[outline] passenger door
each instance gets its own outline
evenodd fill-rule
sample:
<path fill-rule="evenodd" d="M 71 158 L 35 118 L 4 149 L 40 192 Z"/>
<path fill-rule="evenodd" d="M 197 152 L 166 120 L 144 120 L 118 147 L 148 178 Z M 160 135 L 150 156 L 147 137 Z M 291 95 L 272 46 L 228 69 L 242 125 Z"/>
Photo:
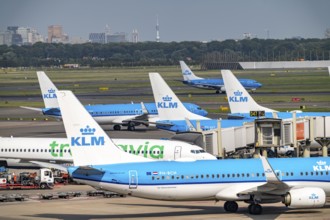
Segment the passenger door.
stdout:
<path fill-rule="evenodd" d="M 129 173 L 129 189 L 137 189 L 138 183 L 138 175 L 136 170 L 130 170 Z"/>
<path fill-rule="evenodd" d="M 178 159 L 181 158 L 181 153 L 182 147 L 180 146 L 175 146 L 174 155 L 174 159 Z"/>

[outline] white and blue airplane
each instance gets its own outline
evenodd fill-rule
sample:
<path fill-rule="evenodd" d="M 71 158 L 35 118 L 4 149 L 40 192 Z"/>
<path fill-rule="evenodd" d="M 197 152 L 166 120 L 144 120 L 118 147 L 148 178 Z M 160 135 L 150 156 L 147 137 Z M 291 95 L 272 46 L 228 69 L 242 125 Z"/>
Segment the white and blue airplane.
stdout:
<path fill-rule="evenodd" d="M 292 118 L 293 116 L 293 112 L 279 112 L 275 110 L 259 105 L 251 96 L 241 84 L 239 81 L 230 70 L 221 70 L 222 76 L 224 80 L 226 88 L 226 92 L 231 113 L 229 117 L 235 118 L 239 118 L 243 119 L 256 118 L 255 116 L 251 116 L 249 112 L 256 112 L 261 111 L 265 113 L 263 117 L 271 118 L 275 117 L 283 119 Z M 308 112 L 296 111 L 296 117 L 305 117 L 326 116 L 330 116 L 330 112 Z"/>
<path fill-rule="evenodd" d="M 184 61 L 180 61 L 180 64 L 183 77 L 183 83 L 190 86 L 202 89 L 215 90 L 216 90 L 216 93 L 221 93 L 226 91 L 223 79 L 219 78 L 205 78 L 197 77 L 185 63 Z M 262 84 L 252 79 L 239 79 L 240 83 L 247 89 L 253 91 L 254 91 L 262 86 Z"/>
<path fill-rule="evenodd" d="M 29 168 L 34 169 L 40 167 L 45 163 L 59 164 L 68 163 L 72 163 L 72 156 L 67 138 L 48 138 L 16 137 L 0 137 L 0 167 L 3 166 L 7 168 Z M 218 158 L 208 153 L 199 146 L 181 141 L 173 140 L 151 139 L 112 139 L 114 143 L 124 151 L 131 154 L 157 160 L 184 160 L 189 159 L 202 160 L 214 160 Z"/>
<path fill-rule="evenodd" d="M 192 131 L 197 128 L 197 121 L 199 121 L 201 126 L 201 130 L 209 130 L 216 129 L 218 125 L 218 121 L 216 120 L 201 116 L 188 111 L 175 94 L 160 75 L 159 73 L 149 73 L 149 76 L 155 100 L 156 106 L 158 110 L 159 117 L 155 124 L 157 128 L 169 131 L 176 132 L 183 132 Z M 221 128 L 235 127 L 242 126 L 245 122 L 249 122 L 255 119 L 234 120 L 230 120 L 224 119 L 221 122 Z M 188 119 L 189 123 L 186 123 Z"/>
<path fill-rule="evenodd" d="M 142 124 L 147 126 L 149 125 L 148 120 L 156 120 L 158 114 L 157 109 L 154 103 L 144 103 L 138 104 L 132 103 L 130 104 L 109 104 L 87 105 L 85 107 L 91 115 L 95 118 L 98 123 L 103 124 L 114 124 L 114 130 L 120 130 L 122 126 L 127 126 L 127 130 L 135 130 L 135 126 Z M 20 106 L 27 109 L 41 111 L 45 115 L 57 118 L 61 118 L 61 113 L 58 104 L 56 94 L 57 89 L 56 87 L 43 71 L 38 71 L 37 74 L 45 106 L 45 108 L 36 108 Z M 184 103 L 184 105 L 188 110 L 201 115 L 206 116 L 208 112 L 196 105 L 191 103 Z"/>
<path fill-rule="evenodd" d="M 149 159 L 125 153 L 116 146 L 81 104 L 71 91 L 59 91 L 57 94 L 67 136 L 69 140 L 72 153 L 74 166 L 68 168 L 69 173 L 75 181 L 95 187 L 127 195 L 143 198 L 159 200 L 180 201 L 210 200 L 219 201 L 226 201 L 223 208 L 228 212 L 236 212 L 238 208 L 237 200 L 249 203 L 248 212 L 252 214 L 262 214 L 262 208 L 260 204 L 281 202 L 288 207 L 299 208 L 310 208 L 323 207 L 326 202 L 326 197 L 330 197 L 330 159 L 326 157 L 312 158 L 293 158 L 267 159 L 261 156 L 257 159 L 233 159 L 206 161 L 153 161 Z"/>

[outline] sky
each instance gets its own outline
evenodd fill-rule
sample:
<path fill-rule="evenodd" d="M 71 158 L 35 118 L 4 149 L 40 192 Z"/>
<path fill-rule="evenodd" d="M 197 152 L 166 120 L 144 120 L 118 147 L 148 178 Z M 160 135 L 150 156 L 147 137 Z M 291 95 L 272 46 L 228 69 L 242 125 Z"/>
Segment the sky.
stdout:
<path fill-rule="evenodd" d="M 251 33 L 253 37 L 280 39 L 296 37 L 311 38 L 324 38 L 325 30 L 330 27 L 330 0 L 325 0 L 0 0 L 0 30 L 4 31 L 9 26 L 33 27 L 46 38 L 49 25 L 62 25 L 63 31 L 71 38 L 78 37 L 87 40 L 90 33 L 100 33 L 105 31 L 105 26 L 109 25 L 111 33 L 124 32 L 128 34 L 129 40 L 133 29 L 137 29 L 139 36 L 139 41 L 156 41 L 156 27 L 157 15 L 159 19 L 160 41 L 165 42 L 178 41 L 204 41 L 234 39 L 242 39 L 244 33 Z"/>

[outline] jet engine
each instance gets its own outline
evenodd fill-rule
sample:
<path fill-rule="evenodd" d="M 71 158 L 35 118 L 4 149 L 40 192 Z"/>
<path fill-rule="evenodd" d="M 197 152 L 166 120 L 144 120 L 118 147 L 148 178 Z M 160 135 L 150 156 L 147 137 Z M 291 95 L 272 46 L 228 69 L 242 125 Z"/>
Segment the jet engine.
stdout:
<path fill-rule="evenodd" d="M 303 187 L 305 188 L 294 189 L 290 190 L 284 197 L 283 203 L 287 206 L 294 208 L 317 208 L 322 207 L 325 205 L 326 201 L 326 195 L 323 189 L 315 187 Z"/>

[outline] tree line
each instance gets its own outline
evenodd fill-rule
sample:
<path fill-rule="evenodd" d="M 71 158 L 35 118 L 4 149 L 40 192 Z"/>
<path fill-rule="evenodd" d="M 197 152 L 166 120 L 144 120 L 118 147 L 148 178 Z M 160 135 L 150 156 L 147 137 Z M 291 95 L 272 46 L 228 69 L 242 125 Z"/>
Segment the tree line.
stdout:
<path fill-rule="evenodd" d="M 193 42 L 189 41 L 181 42 L 151 42 L 129 43 L 116 43 L 100 44 L 96 43 L 74 44 L 65 44 L 57 43 L 52 44 L 39 42 L 32 45 L 26 45 L 20 46 L 14 45 L 10 46 L 4 45 L 0 45 L 0 67 L 49 67 L 75 63 L 81 66 L 99 67 L 126 66 L 177 65 L 179 60 L 184 60 L 191 64 L 200 64 L 203 62 L 229 62 L 252 61 L 282 61 L 305 60 L 330 60 L 330 39 L 286 39 L 282 40 L 268 39 L 246 39 L 242 40 L 232 40 L 204 42 Z"/>

